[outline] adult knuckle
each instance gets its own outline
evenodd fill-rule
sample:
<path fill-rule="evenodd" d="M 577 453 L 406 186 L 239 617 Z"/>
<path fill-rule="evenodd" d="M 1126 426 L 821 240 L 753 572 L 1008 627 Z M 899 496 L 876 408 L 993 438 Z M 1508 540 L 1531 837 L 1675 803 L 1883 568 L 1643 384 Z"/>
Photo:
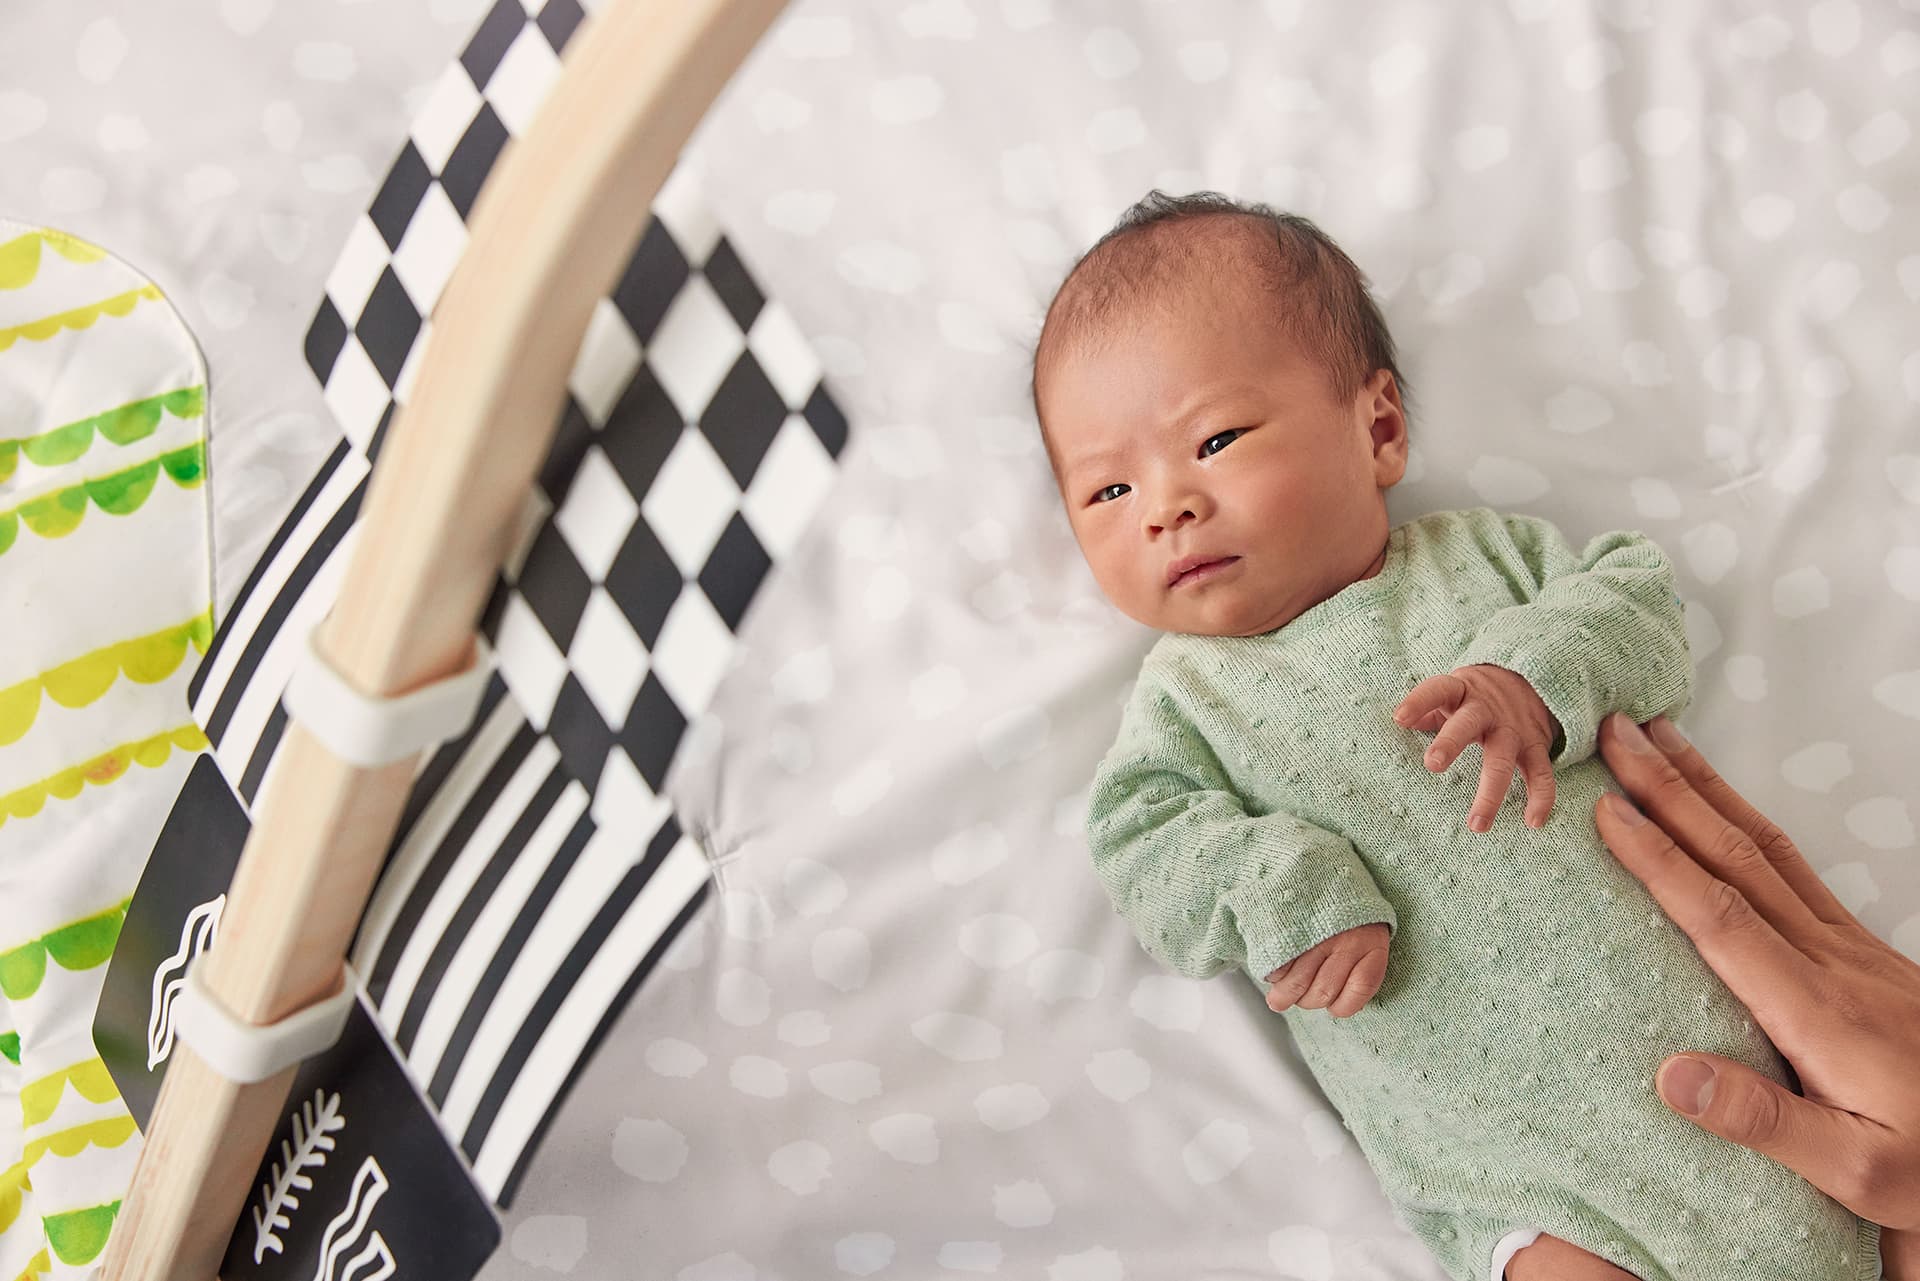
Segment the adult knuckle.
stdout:
<path fill-rule="evenodd" d="M 1705 897 L 1705 906 L 1708 923 L 1719 930 L 1731 932 L 1748 928 L 1756 918 L 1751 906 L 1743 894 L 1734 885 L 1716 878 L 1708 887 Z"/>
<path fill-rule="evenodd" d="M 1741 830 L 1727 823 L 1711 839 L 1708 855 L 1715 867 L 1729 872 L 1743 879 L 1762 869 L 1763 859 L 1759 851 Z"/>
<path fill-rule="evenodd" d="M 1770 1089 L 1747 1088 L 1735 1092 L 1722 1115 L 1723 1133 L 1729 1138 L 1745 1146 L 1754 1147 L 1769 1142 L 1778 1134 L 1782 1121 L 1782 1113 L 1778 1095 Z"/>
<path fill-rule="evenodd" d="M 1659 802 L 1672 803 L 1682 802 L 1694 794 L 1694 790 L 1685 778 L 1670 763 L 1655 764 L 1656 775 L 1649 790 L 1653 799 Z"/>
<path fill-rule="evenodd" d="M 1758 854 L 1770 864 L 1776 866 L 1796 860 L 1800 856 L 1797 847 L 1781 828 L 1765 818 L 1760 818 L 1756 832 L 1751 835 L 1751 841 Z"/>

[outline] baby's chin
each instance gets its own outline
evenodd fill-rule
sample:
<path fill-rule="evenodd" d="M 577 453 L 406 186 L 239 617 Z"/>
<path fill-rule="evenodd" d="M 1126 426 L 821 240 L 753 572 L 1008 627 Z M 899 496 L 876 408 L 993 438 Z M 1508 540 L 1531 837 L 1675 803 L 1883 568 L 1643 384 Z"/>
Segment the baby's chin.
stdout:
<path fill-rule="evenodd" d="M 1272 611 L 1257 608 L 1255 603 L 1238 597 L 1225 599 L 1217 597 L 1209 600 L 1163 601 L 1155 608 L 1137 611 L 1115 603 L 1128 616 L 1157 631 L 1203 636 L 1250 636 L 1273 630 L 1284 622 L 1284 618 L 1275 618 Z"/>

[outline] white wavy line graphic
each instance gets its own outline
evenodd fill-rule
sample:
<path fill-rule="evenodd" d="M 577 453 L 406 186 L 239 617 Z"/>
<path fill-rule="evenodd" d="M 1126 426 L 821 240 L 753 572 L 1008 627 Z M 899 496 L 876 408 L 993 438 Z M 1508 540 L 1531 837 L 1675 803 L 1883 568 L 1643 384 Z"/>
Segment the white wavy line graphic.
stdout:
<path fill-rule="evenodd" d="M 367 1247 L 347 1263 L 339 1281 L 385 1281 L 398 1271 L 395 1261 L 381 1234 L 377 1230 L 371 1235 Z M 379 1270 L 363 1276 L 358 1274 L 362 1264 L 377 1266 Z"/>
<path fill-rule="evenodd" d="M 175 1000 L 184 986 L 185 972 L 191 961 L 210 947 L 224 907 L 225 897 L 223 892 L 214 899 L 196 906 L 183 921 L 179 947 L 157 967 L 153 975 L 148 1034 L 147 1068 L 150 1072 L 169 1057 L 175 1038 Z"/>
<path fill-rule="evenodd" d="M 322 1238 L 319 1266 L 313 1281 L 341 1281 L 334 1272 L 339 1256 L 358 1242 L 375 1205 L 391 1184 L 375 1158 L 370 1155 L 364 1159 L 355 1176 L 347 1205 L 330 1222 Z M 362 1193 L 370 1187 L 363 1199 Z"/>

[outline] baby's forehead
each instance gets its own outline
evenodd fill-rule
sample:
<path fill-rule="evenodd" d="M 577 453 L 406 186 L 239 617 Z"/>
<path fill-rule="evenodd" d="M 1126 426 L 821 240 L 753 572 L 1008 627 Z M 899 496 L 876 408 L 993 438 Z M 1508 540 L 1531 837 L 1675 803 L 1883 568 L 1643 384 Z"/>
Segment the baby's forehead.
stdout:
<path fill-rule="evenodd" d="M 1062 286 L 1061 296 L 1073 294 L 1085 321 L 1121 320 L 1138 309 L 1167 310 L 1198 297 L 1249 300 L 1284 270 L 1284 253 L 1272 234 L 1252 220 L 1233 215 L 1172 221 L 1139 228 L 1117 238 L 1086 258 Z"/>

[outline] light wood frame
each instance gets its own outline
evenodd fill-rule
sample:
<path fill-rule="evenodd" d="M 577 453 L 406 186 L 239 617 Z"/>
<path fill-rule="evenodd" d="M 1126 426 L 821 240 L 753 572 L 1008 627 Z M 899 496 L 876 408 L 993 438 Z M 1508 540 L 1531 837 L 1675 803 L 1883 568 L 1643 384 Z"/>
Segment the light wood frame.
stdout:
<path fill-rule="evenodd" d="M 606 0 L 567 46 L 562 72 L 528 134 L 509 144 L 478 196 L 466 249 L 433 313 L 433 330 L 414 386 L 374 470 L 351 563 L 316 645 L 342 677 L 370 695 L 403 694 L 467 666 L 478 617 L 507 552 L 527 493 L 547 452 L 589 315 L 630 257 L 647 222 L 651 201 L 699 120 L 782 8 L 783 0 Z M 232 883 L 216 945 L 205 960 L 207 989 L 245 1022 L 270 1024 L 337 990 L 343 962 L 414 780 L 414 758 L 367 770 L 340 761 L 294 721 Z M 177 1045 L 104 1257 L 103 1281 L 203 1281 L 216 1275 L 260 1159 L 279 1124 L 296 1068 L 250 1086 L 226 1081 L 183 1045 Z"/>

